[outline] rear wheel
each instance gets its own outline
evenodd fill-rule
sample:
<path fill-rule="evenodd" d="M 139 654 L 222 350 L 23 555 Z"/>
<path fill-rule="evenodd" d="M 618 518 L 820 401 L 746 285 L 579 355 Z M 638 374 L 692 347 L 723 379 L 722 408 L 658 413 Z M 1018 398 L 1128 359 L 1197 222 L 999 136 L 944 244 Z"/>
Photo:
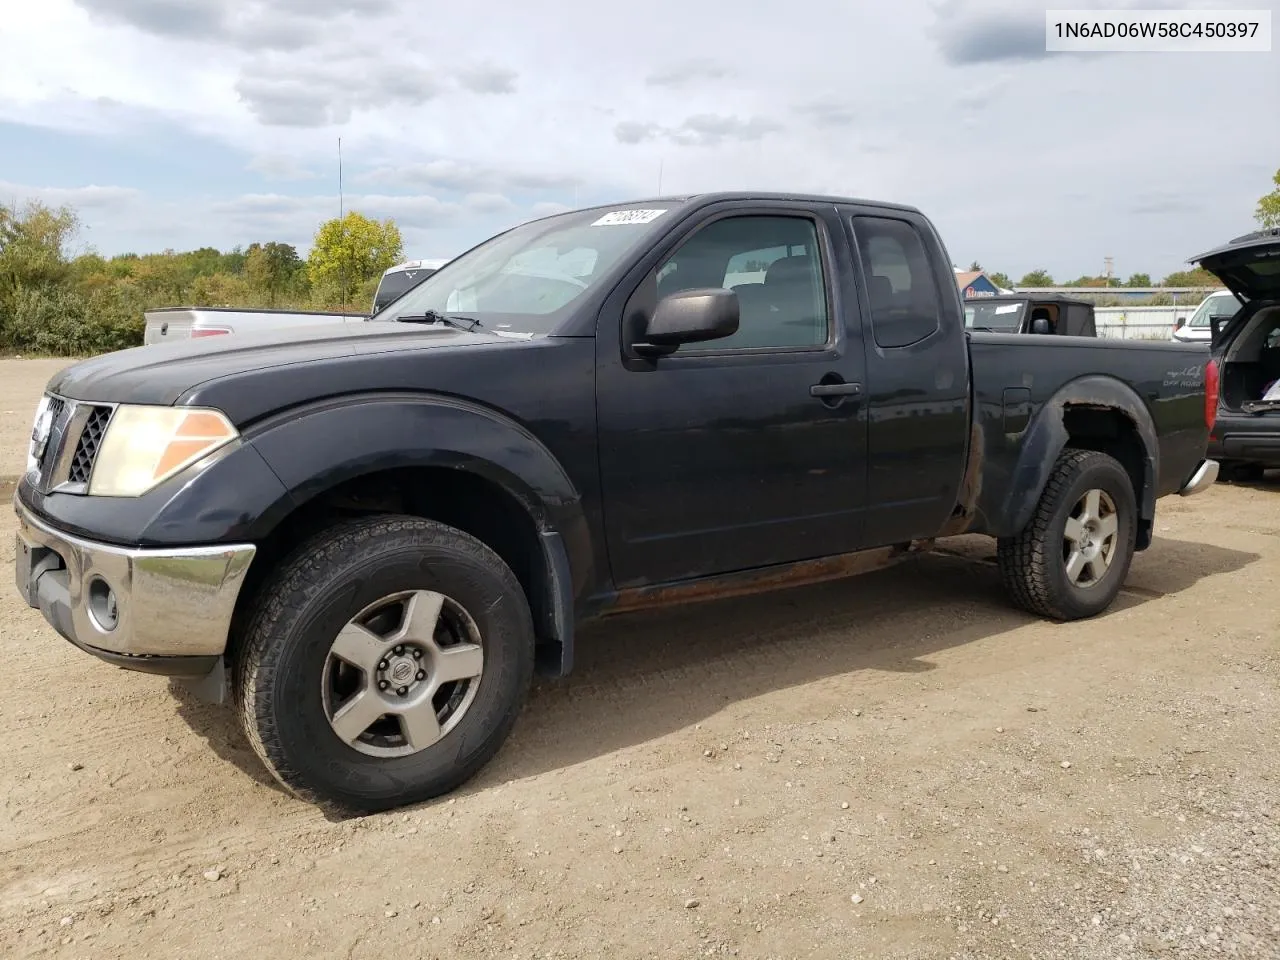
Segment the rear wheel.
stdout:
<path fill-rule="evenodd" d="M 1126 578 L 1135 548 L 1137 524 L 1136 498 L 1130 478 L 1119 462 L 1105 454 L 1088 450 L 1068 449 L 1059 457 L 1029 523 L 1018 536 L 999 538 L 997 556 L 1002 580 L 1013 601 L 1030 612 L 1057 620 L 1073 620 L 1094 616 L 1110 606 Z"/>
<path fill-rule="evenodd" d="M 522 588 L 506 564 L 484 544 L 457 530 L 431 521 L 408 517 L 378 517 L 340 525 L 302 546 L 260 594 L 237 664 L 236 700 L 250 743 L 273 775 L 298 797 L 344 812 L 370 812 L 428 799 L 456 788 L 480 769 L 504 742 L 525 699 L 532 675 L 534 644 L 532 620 Z"/>

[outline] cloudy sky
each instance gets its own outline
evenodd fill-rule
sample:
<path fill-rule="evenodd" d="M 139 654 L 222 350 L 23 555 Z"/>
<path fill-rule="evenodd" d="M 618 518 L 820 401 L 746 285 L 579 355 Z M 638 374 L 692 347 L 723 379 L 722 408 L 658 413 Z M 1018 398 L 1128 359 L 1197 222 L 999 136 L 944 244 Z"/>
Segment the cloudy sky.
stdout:
<path fill-rule="evenodd" d="M 1280 53 L 1062 55 L 1044 53 L 1044 6 L 1004 0 L 791 0 L 785 4 L 672 0 L 606 5 L 585 0 L 477 0 L 469 4 L 371 0 L 5 0 L 0 47 L 0 200 L 35 198 L 76 206 L 85 224 L 79 243 L 106 253 L 283 240 L 306 250 L 319 221 L 337 212 L 337 139 L 341 137 L 347 207 L 400 222 L 409 256 L 449 256 L 516 222 L 570 205 L 714 189 L 809 190 L 913 203 L 934 217 L 957 264 L 973 261 L 1017 275 L 1043 266 L 1062 279 L 1100 271 L 1108 254 L 1121 274 L 1178 270 L 1187 256 L 1251 228 L 1253 209 L 1280 163 Z M 1280 0 L 1198 1 L 1197 8 L 1269 8 L 1280 30 Z"/>

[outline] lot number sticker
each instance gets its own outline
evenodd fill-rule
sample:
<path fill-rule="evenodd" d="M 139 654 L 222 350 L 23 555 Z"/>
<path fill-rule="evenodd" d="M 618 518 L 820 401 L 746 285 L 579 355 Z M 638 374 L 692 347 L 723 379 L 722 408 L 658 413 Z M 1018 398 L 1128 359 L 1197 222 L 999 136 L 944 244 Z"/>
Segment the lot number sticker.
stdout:
<path fill-rule="evenodd" d="M 667 211 L 663 209 L 633 209 L 612 211 L 603 215 L 593 222 L 593 226 L 612 225 L 646 224 L 655 220 Z"/>

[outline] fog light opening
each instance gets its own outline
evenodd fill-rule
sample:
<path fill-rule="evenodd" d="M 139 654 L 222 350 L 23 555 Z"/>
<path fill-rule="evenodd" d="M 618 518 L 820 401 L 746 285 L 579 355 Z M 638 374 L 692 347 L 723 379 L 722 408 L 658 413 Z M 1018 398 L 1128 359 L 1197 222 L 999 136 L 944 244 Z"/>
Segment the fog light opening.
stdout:
<path fill-rule="evenodd" d="M 88 584 L 87 599 L 88 610 L 96 626 L 104 632 L 112 632 L 118 624 L 119 616 L 117 598 L 110 586 L 101 577 L 93 577 Z"/>

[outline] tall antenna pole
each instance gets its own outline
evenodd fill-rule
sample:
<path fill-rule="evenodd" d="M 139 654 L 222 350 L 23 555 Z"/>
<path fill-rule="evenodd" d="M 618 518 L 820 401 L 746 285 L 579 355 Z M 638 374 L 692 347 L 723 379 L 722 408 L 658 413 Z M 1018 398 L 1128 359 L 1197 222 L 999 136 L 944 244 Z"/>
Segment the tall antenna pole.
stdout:
<path fill-rule="evenodd" d="M 339 136 L 337 140 L 338 158 L 338 186 L 340 237 L 340 248 L 339 252 L 340 262 L 341 312 L 345 314 L 346 310 L 345 259 L 345 242 L 344 204 L 343 187 L 341 140 Z"/>
<path fill-rule="evenodd" d="M 660 158 L 658 176 L 658 188 L 657 192 L 660 197 L 662 194 L 663 168 L 664 161 Z"/>

